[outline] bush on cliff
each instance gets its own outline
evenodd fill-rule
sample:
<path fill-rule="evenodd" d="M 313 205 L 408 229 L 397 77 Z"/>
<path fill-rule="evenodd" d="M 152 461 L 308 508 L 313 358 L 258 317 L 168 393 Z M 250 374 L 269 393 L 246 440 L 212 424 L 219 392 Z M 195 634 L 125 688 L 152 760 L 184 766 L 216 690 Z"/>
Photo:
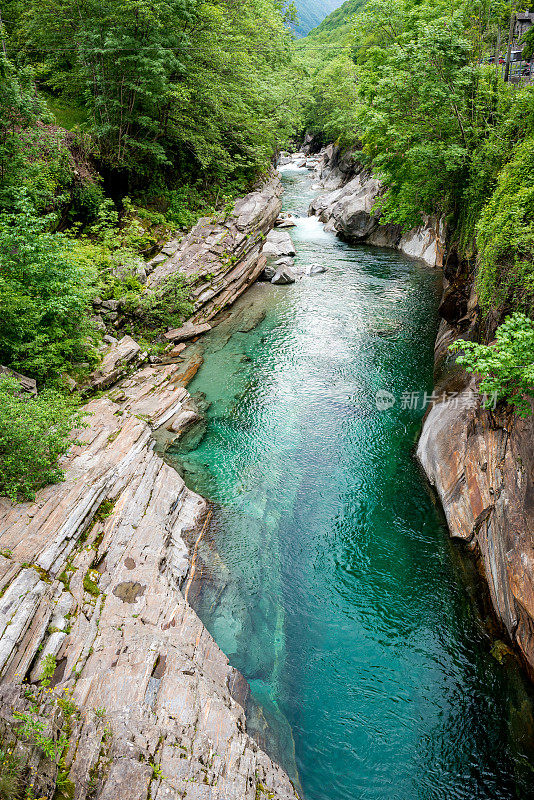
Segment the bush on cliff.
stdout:
<path fill-rule="evenodd" d="M 21 393 L 21 388 L 16 378 L 0 376 L 0 494 L 15 500 L 32 500 L 36 490 L 47 484 L 61 480 L 63 474 L 57 460 L 69 447 L 69 435 L 74 425 L 79 421 L 71 403 L 62 395 L 53 391 L 44 391 L 36 399 Z"/>
<path fill-rule="evenodd" d="M 499 176 L 496 189 L 484 209 L 477 226 L 478 270 L 476 285 L 480 303 L 485 311 L 506 306 L 530 313 L 534 313 L 534 138 L 530 138 L 517 146 L 514 157 L 502 170 Z"/>
<path fill-rule="evenodd" d="M 506 401 L 515 407 L 520 416 L 528 416 L 531 412 L 530 399 L 534 399 L 534 321 L 521 313 L 517 312 L 506 318 L 496 331 L 496 340 L 488 346 L 471 341 L 457 340 L 450 348 L 453 353 L 463 349 L 463 354 L 457 358 L 457 362 L 472 373 L 481 375 L 480 391 L 495 398 L 499 401 Z"/>

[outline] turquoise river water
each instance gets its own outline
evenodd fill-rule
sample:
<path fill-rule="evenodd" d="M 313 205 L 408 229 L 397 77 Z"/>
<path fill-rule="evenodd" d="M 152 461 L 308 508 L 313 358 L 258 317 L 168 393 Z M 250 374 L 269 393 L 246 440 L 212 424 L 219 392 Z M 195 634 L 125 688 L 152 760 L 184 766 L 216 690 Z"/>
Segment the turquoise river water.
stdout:
<path fill-rule="evenodd" d="M 190 485 L 214 503 L 210 527 L 198 550 L 204 576 L 193 602 L 200 616 L 232 663 L 248 678 L 256 704 L 250 715 L 251 724 L 299 785 L 306 800 L 493 800 L 534 797 L 532 700 L 520 668 L 489 635 L 472 564 L 449 539 L 440 515 L 414 460 L 413 451 L 422 415 L 423 392 L 430 392 L 440 279 L 436 272 L 393 251 L 345 244 L 305 214 L 314 192 L 308 172 L 284 171 L 284 207 L 301 217 L 292 232 L 299 264 L 323 263 L 327 273 L 301 279 L 287 288 L 258 283 L 238 303 L 233 314 L 200 342 L 205 361 L 189 388 L 206 409 L 207 426 L 203 438 L 172 457 Z M 378 411 L 374 395 L 384 388 L 398 399 L 391 409 Z M 419 408 L 401 398 L 416 391 Z"/>

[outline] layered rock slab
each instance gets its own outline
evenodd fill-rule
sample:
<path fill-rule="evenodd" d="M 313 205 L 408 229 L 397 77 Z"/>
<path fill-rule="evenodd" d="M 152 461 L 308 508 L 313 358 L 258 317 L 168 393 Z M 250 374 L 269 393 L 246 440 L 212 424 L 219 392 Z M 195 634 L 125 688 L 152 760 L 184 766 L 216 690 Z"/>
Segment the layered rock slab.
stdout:
<path fill-rule="evenodd" d="M 110 393 L 117 399 L 102 398 L 87 404 L 88 424 L 64 460 L 65 482 L 39 491 L 35 502 L 16 505 L 0 499 L 0 654 L 2 704 L 0 718 L 5 726 L 13 722 L 12 710 L 23 702 L 16 686 L 26 677 L 35 677 L 41 655 L 51 653 L 59 660 L 54 680 L 56 693 L 68 687 L 82 713 L 71 734 L 68 762 L 76 800 L 142 800 L 168 798 L 255 800 L 263 795 L 284 800 L 297 797 L 287 775 L 261 751 L 247 733 L 244 710 L 231 694 L 237 675 L 187 602 L 190 543 L 200 536 L 208 508 L 204 500 L 186 488 L 181 478 L 155 451 L 154 435 L 165 444 L 191 411 L 189 395 L 180 383 L 177 365 L 144 368 Z"/>
<path fill-rule="evenodd" d="M 273 173 L 265 184 L 236 202 L 232 214 L 220 221 L 204 218 L 179 242 L 170 242 L 156 258 L 147 267 L 150 272 L 147 283 L 152 287 L 157 286 L 174 274 L 181 274 L 193 284 L 191 296 L 194 306 L 191 323 L 206 323 L 226 307 L 232 304 L 261 274 L 266 264 L 266 258 L 262 251 L 265 237 L 272 228 L 280 212 L 282 188 L 279 176 Z"/>

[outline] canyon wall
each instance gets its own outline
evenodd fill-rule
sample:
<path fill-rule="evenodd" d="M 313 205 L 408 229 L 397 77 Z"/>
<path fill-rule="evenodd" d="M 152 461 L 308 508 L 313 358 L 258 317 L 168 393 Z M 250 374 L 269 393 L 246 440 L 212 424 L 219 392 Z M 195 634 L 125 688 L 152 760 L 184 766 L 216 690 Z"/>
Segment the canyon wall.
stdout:
<path fill-rule="evenodd" d="M 421 225 L 407 232 L 402 231 L 401 226 L 392 224 L 379 225 L 380 215 L 373 207 L 383 191 L 380 181 L 361 165 L 352 154 L 330 144 L 320 155 L 316 169 L 318 179 L 317 188 L 328 189 L 325 193 L 319 195 L 310 206 L 309 213 L 317 215 L 328 229 L 350 241 L 397 249 L 411 257 L 421 259 L 431 266 L 442 267 L 445 248 L 445 229 L 442 221 L 432 217 L 426 217 Z"/>
<path fill-rule="evenodd" d="M 107 392 L 84 407 L 87 423 L 64 459 L 65 482 L 39 490 L 35 501 L 18 504 L 0 498 L 0 730 L 4 744 L 12 744 L 25 761 L 33 797 L 68 797 L 78 800 L 156 800 L 171 797 L 186 800 L 259 800 L 266 798 L 293 800 L 298 797 L 287 775 L 258 746 L 247 733 L 244 707 L 249 691 L 246 681 L 229 663 L 186 600 L 196 564 L 190 556 L 210 517 L 206 501 L 186 488 L 180 476 L 158 455 L 199 417 L 184 385 L 191 373 L 175 347 L 165 363 L 149 364 L 124 377 L 140 355 L 140 347 L 128 336 L 119 342 L 113 343 L 96 379 Z M 199 224 L 182 243 L 172 243 L 152 267 L 153 283 L 179 269 L 211 272 L 214 282 L 196 297 L 198 319 L 212 318 L 215 309 L 228 304 L 250 284 L 264 263 L 260 246 L 280 208 L 278 179 L 272 177 L 268 184 L 236 204 L 235 213 L 225 221 Z M 25 744 L 12 733 L 27 714 L 52 740 L 68 734 L 68 748 L 59 765 L 45 756 L 29 735 Z M 49 691 L 37 687 L 47 655 L 57 660 Z M 54 698 L 68 698 L 76 710 L 66 720 L 67 708 Z M 60 766 L 65 794 L 54 794 Z"/>
<path fill-rule="evenodd" d="M 427 411 L 417 449 L 417 456 L 443 507 L 451 536 L 463 540 L 478 557 L 488 584 L 492 603 L 497 616 L 522 655 L 530 672 L 534 677 L 534 417 L 521 418 L 508 407 L 485 408 L 477 389 L 476 381 L 455 363 L 447 348 L 456 338 L 479 339 L 477 299 L 468 279 L 460 280 L 445 269 L 442 311 L 448 318 L 441 321 L 435 348 L 435 401 Z"/>

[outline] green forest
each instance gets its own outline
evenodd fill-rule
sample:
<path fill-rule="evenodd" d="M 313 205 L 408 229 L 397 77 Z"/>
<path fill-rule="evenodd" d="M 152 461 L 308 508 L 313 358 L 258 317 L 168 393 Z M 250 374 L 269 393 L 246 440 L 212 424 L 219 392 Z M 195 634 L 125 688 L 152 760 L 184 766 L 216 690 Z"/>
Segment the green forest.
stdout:
<path fill-rule="evenodd" d="M 266 174 L 282 148 L 298 147 L 307 131 L 318 145 L 334 142 L 352 150 L 381 179 L 386 190 L 380 200 L 381 220 L 412 228 L 428 213 L 447 219 L 451 248 L 474 279 L 485 324 L 485 348 L 503 319 L 515 314 L 511 337 L 520 366 L 503 350 L 494 369 L 508 388 L 533 386 L 534 238 L 534 88 L 503 82 L 500 66 L 489 62 L 499 41 L 505 41 L 514 5 L 468 0 L 348 0 L 302 40 L 290 31 L 296 20 L 295 6 L 282 0 L 82 0 L 0 0 L 0 364 L 36 379 L 41 393 L 35 409 L 13 395 L 13 384 L 6 379 L 0 396 L 0 457 L 7 463 L 27 427 L 53 429 L 49 460 L 33 467 L 29 445 L 25 475 L 18 477 L 8 469 L 0 491 L 23 498 L 55 475 L 53 465 L 65 441 L 64 426 L 52 423 L 74 413 L 64 396 L 69 379 L 82 377 L 98 363 L 102 332 L 91 323 L 91 299 L 97 296 L 137 308 L 144 323 L 135 333 L 154 349 L 164 325 L 181 322 L 189 313 L 187 286 L 177 279 L 155 306 L 136 277 L 136 266 L 168 238 L 191 227 L 200 216 L 230 210 L 233 202 Z"/>

